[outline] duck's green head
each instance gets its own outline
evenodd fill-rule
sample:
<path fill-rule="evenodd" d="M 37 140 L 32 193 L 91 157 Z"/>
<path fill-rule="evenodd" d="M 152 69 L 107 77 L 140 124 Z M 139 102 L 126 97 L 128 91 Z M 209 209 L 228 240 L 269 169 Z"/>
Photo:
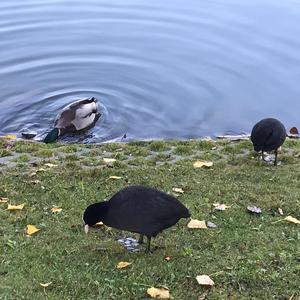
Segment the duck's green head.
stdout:
<path fill-rule="evenodd" d="M 56 141 L 57 140 L 60 133 L 59 129 L 57 128 L 55 128 L 51 130 L 47 135 L 44 140 L 44 143 L 51 143 Z"/>

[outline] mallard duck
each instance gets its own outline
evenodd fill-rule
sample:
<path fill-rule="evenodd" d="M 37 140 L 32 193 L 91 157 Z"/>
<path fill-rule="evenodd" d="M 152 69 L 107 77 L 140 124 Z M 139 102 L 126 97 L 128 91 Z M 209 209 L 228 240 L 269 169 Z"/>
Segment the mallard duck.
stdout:
<path fill-rule="evenodd" d="M 77 133 L 90 128 L 93 127 L 101 115 L 98 111 L 97 99 L 93 97 L 81 100 L 80 100 L 70 104 L 64 108 L 61 112 L 56 118 L 54 123 L 54 127 L 47 135 L 44 140 L 45 143 L 50 143 L 56 141 L 58 137 L 63 135 L 67 133 Z"/>
<path fill-rule="evenodd" d="M 263 151 L 275 151 L 275 156 L 274 165 L 277 165 L 277 155 L 278 149 L 284 142 L 286 138 L 286 130 L 283 124 L 279 120 L 272 118 L 267 118 L 260 121 L 256 124 L 254 126 L 251 133 L 251 140 L 253 144 L 255 151 L 261 151 L 262 155 L 262 159 L 264 160 Z"/>
<path fill-rule="evenodd" d="M 172 226 L 178 222 L 180 218 L 186 218 L 190 217 L 189 210 L 179 201 L 174 197 L 158 190 L 143 186 L 129 186 L 116 193 L 110 200 L 93 204 L 87 207 L 83 215 L 83 220 L 85 224 L 85 232 L 87 233 L 90 225 L 92 226 L 101 221 L 107 226 L 127 231 L 135 232 L 140 234 L 139 242 L 142 243 L 144 234 L 148 238 L 147 251 L 150 251 L 150 243 L 151 237 L 155 237 L 159 233 L 165 229 Z"/>

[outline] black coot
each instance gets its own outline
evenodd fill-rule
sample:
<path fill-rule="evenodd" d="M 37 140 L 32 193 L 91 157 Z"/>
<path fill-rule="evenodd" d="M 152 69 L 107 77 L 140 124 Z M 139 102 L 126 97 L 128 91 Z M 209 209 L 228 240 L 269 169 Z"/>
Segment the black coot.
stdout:
<path fill-rule="evenodd" d="M 251 140 L 253 144 L 255 151 L 262 151 L 262 159 L 264 159 L 263 152 L 266 151 L 275 151 L 275 158 L 274 165 L 278 164 L 277 163 L 277 151 L 279 147 L 283 144 L 286 138 L 286 131 L 284 126 L 279 120 L 272 118 L 267 118 L 258 122 L 253 128 L 251 134 Z"/>
<path fill-rule="evenodd" d="M 105 225 L 122 230 L 139 233 L 140 237 L 139 242 L 142 242 L 144 234 L 148 238 L 147 251 L 150 251 L 150 245 L 151 237 L 155 237 L 159 233 L 165 229 L 177 223 L 180 218 L 186 218 L 190 217 L 190 213 L 186 207 L 174 197 L 152 188 L 141 186 L 129 186 L 116 193 L 110 200 L 93 204 L 87 207 L 83 215 L 83 220 L 85 224 L 85 231 L 88 232 L 88 228 L 101 220 Z"/>

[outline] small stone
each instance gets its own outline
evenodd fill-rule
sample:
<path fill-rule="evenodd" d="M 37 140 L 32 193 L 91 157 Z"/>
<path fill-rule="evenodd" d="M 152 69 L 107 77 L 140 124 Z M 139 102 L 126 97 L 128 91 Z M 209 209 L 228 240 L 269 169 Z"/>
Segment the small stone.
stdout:
<path fill-rule="evenodd" d="M 217 228 L 217 225 L 214 223 L 210 221 L 207 221 L 207 224 L 206 224 L 208 228 L 213 228 L 211 229 L 216 228 Z"/>
<path fill-rule="evenodd" d="M 254 206 L 247 206 L 247 208 L 248 212 L 256 214 L 261 214 L 262 212 L 261 208 Z"/>

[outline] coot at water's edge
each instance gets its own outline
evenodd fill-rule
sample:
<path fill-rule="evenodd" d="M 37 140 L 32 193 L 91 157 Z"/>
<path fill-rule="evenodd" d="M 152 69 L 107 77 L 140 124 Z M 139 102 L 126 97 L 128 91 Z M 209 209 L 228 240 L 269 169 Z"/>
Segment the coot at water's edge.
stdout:
<path fill-rule="evenodd" d="M 187 208 L 179 201 L 174 197 L 165 193 L 152 188 L 141 186 L 129 186 L 116 193 L 110 200 L 93 204 L 87 207 L 83 215 L 83 220 L 85 224 L 85 229 L 87 233 L 90 225 L 92 226 L 101 221 L 107 226 L 122 230 L 134 232 L 140 234 L 140 242 L 142 242 L 144 234 L 148 238 L 147 251 L 150 251 L 150 245 L 151 237 L 155 237 L 159 233 L 165 229 L 172 226 L 178 222 L 180 218 L 189 218 L 190 214 Z"/>

